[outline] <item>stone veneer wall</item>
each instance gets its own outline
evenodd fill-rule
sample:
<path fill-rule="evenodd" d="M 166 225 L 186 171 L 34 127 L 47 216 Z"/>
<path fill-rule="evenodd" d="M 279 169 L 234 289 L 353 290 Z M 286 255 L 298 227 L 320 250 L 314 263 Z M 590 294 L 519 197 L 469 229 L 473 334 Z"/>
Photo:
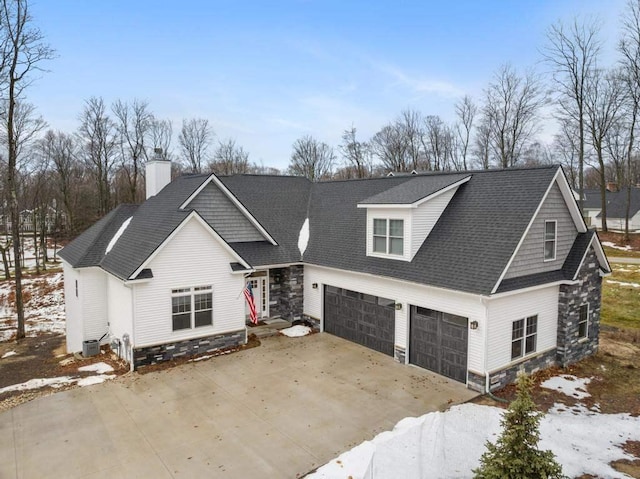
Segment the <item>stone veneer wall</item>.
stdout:
<path fill-rule="evenodd" d="M 289 321 L 299 320 L 303 319 L 303 283 L 304 267 L 301 265 L 289 266 L 289 267 L 269 269 L 269 281 L 270 303 L 269 315 L 273 317 L 278 316 Z"/>
<path fill-rule="evenodd" d="M 489 385 L 490 391 L 498 390 L 516 381 L 518 373 L 521 371 L 531 374 L 543 369 L 556 365 L 556 350 L 553 349 L 544 353 L 520 362 L 508 368 L 490 374 Z M 468 376 L 467 386 L 471 389 L 481 392 L 485 392 L 485 377 L 469 371 Z"/>
<path fill-rule="evenodd" d="M 203 353 L 207 353 L 216 351 L 245 344 L 246 340 L 246 330 L 240 330 L 234 332 L 223 334 L 204 337 L 137 349 L 133 351 L 134 363 L 134 370 L 141 366 L 150 365 L 184 356 L 188 357 Z"/>
<path fill-rule="evenodd" d="M 561 285 L 559 289 L 558 316 L 557 348 L 494 373 L 490 375 L 490 390 L 497 390 L 515 381 L 519 371 L 523 370 L 529 374 L 551 366 L 558 365 L 565 367 L 597 352 L 600 327 L 601 293 L 602 279 L 599 273 L 599 262 L 592 247 L 588 253 L 578 275 L 578 283 L 574 285 Z M 585 303 L 589 303 L 589 325 L 587 338 L 578 338 L 579 307 Z M 469 388 L 485 393 L 485 377 L 469 371 L 467 384 Z"/>
<path fill-rule="evenodd" d="M 597 352 L 600 327 L 601 293 L 602 285 L 602 278 L 599 273 L 599 262 L 593 249 L 591 247 L 577 276 L 580 283 L 573 285 L 560 285 L 558 313 L 557 354 L 557 362 L 564 367 L 569 365 Z M 589 303 L 589 314 L 588 333 L 586 338 L 578 338 L 579 307 L 585 303 Z"/>

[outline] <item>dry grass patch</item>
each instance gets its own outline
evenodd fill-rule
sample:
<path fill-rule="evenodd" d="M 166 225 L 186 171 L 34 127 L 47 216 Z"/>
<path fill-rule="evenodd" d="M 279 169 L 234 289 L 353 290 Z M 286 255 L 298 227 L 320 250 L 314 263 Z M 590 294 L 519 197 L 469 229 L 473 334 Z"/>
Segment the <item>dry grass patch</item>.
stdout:
<path fill-rule="evenodd" d="M 604 324 L 619 327 L 636 329 L 640 329 L 640 265 L 620 264 L 612 265 L 612 275 L 603 279 L 601 320 Z"/>

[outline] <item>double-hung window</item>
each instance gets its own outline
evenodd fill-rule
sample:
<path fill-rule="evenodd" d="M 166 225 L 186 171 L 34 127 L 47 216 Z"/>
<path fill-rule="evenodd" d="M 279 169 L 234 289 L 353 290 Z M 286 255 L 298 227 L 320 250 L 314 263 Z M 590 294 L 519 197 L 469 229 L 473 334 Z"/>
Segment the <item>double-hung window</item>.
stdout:
<path fill-rule="evenodd" d="M 584 338 L 588 337 L 588 324 L 589 306 L 590 305 L 586 304 L 581 305 L 579 310 L 578 327 L 578 338 Z"/>
<path fill-rule="evenodd" d="M 373 252 L 385 254 L 402 256 L 404 253 L 404 220 L 398 219 L 381 219 L 377 218 L 373 220 Z"/>
<path fill-rule="evenodd" d="M 537 315 L 517 320 L 512 323 L 512 334 L 511 357 L 512 360 L 525 356 L 531 353 L 535 352 L 537 340 L 537 325 L 538 317 Z"/>
<path fill-rule="evenodd" d="M 172 327 L 173 331 L 195 328 L 212 325 L 212 285 L 188 288 L 172 289 Z"/>
<path fill-rule="evenodd" d="M 554 219 L 550 221 L 545 221 L 544 244 L 544 260 L 547 261 L 555 260 L 556 258 L 557 229 L 557 223 Z"/>

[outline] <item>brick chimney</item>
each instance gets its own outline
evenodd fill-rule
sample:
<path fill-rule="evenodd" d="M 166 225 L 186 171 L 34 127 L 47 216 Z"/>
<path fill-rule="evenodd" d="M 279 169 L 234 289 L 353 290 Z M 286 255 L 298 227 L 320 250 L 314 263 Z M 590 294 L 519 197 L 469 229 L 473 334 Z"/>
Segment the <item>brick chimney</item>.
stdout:
<path fill-rule="evenodd" d="M 154 158 L 146 162 L 146 197 L 147 199 L 154 196 L 170 183 L 171 179 L 171 161 L 162 159 L 162 148 L 154 148 Z"/>

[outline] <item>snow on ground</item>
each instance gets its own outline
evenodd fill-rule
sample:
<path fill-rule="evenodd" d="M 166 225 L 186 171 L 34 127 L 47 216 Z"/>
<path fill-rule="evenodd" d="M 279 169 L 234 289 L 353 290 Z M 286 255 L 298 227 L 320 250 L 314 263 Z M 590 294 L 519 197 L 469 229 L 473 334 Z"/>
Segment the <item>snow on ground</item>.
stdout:
<path fill-rule="evenodd" d="M 407 418 L 400 421 L 392 431 L 383 432 L 370 441 L 366 441 L 323 466 L 307 477 L 317 479 L 352 479 L 435 478 L 471 478 L 473 469 L 479 466 L 479 460 L 485 449 L 485 441 L 495 442 L 501 430 L 500 421 L 503 410 L 499 408 L 470 404 L 451 407 L 447 412 L 434 412 L 418 418 Z M 574 408 L 568 410 L 557 404 L 541 421 L 540 430 L 541 435 L 540 448 L 553 450 L 562 466 L 564 474 L 573 477 L 590 474 L 600 477 L 621 478 L 629 477 L 609 467 L 610 462 L 619 459 L 634 459 L 621 449 L 621 445 L 628 440 L 640 440 L 640 417 L 633 417 L 627 414 L 606 415 L 584 409 Z"/>
<path fill-rule="evenodd" d="M 633 248 L 629 245 L 623 246 L 619 246 L 612 242 L 603 241 L 601 244 L 608 247 L 619 250 L 627 251 L 631 251 L 632 249 Z"/>
<path fill-rule="evenodd" d="M 590 383 L 592 378 L 578 378 L 572 375 L 562 375 L 553 377 L 541 383 L 541 387 L 558 391 L 570 397 L 573 397 L 577 399 L 582 399 L 591 396 L 586 390 L 586 386 Z"/>
<path fill-rule="evenodd" d="M 101 383 L 109 379 L 115 378 L 116 374 L 104 374 L 102 373 L 114 371 L 112 367 L 105 363 L 97 363 L 92 365 L 77 368 L 80 371 L 89 372 L 96 372 L 96 375 L 81 378 L 69 376 L 63 376 L 51 378 L 41 378 L 31 379 L 25 382 L 0 388 L 0 394 L 7 392 L 31 390 L 46 387 L 58 388 L 64 385 L 76 383 L 81 387 Z"/>
<path fill-rule="evenodd" d="M 60 376 L 62 377 L 46 378 L 41 378 L 31 379 L 25 382 L 0 388 L 0 394 L 7 392 L 38 389 L 49 386 L 50 387 L 57 388 L 63 385 L 75 382 L 77 380 L 68 376 Z"/>
<path fill-rule="evenodd" d="M 16 350 L 12 350 L 7 352 L 0 357 L 0 359 L 3 359 L 13 356 L 18 354 L 14 351 Z"/>
<path fill-rule="evenodd" d="M 100 375 L 86 377 L 77 380 L 77 384 L 81 387 L 89 386 L 101 383 L 105 381 L 116 377 L 116 375 L 110 375 L 98 374 Z"/>
<path fill-rule="evenodd" d="M 63 276 L 61 272 L 55 274 L 24 278 L 22 283 L 26 298 L 25 307 L 25 328 L 27 336 L 35 336 L 40 332 L 50 332 L 60 334 L 65 333 L 65 320 L 63 286 Z M 13 282 L 4 280 L 0 285 L 0 341 L 6 341 L 15 333 L 16 325 L 16 318 L 12 300 L 14 287 Z"/>
<path fill-rule="evenodd" d="M 640 288 L 640 284 L 638 283 L 628 282 L 624 282 L 613 280 L 608 280 L 608 279 L 604 282 L 611 284 L 615 284 L 621 286 L 627 287 Z"/>
<path fill-rule="evenodd" d="M 98 362 L 90 365 L 79 367 L 77 371 L 84 372 L 94 372 L 97 374 L 102 374 L 114 371 L 113 367 L 106 363 L 102 362 Z"/>
<path fill-rule="evenodd" d="M 291 337 L 300 337 L 305 336 L 311 333 L 311 328 L 307 326 L 301 325 L 296 325 L 289 328 L 283 329 L 279 331 L 286 336 Z"/>

